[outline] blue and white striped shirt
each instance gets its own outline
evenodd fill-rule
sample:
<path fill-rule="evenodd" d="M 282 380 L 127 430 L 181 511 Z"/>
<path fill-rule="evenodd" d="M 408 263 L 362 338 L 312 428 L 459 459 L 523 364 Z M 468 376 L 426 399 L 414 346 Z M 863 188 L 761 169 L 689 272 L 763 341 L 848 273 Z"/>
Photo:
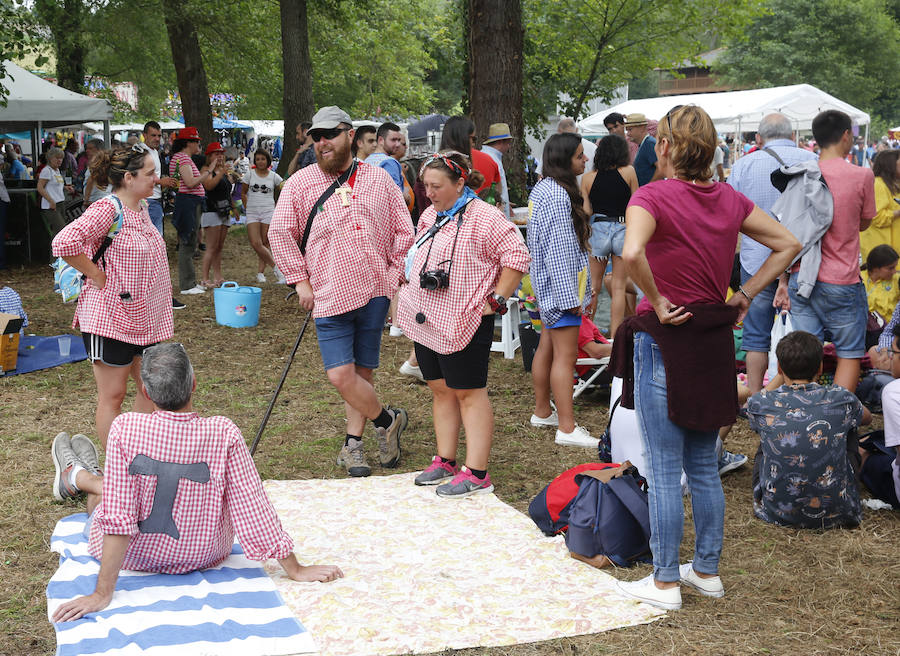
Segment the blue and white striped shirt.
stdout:
<path fill-rule="evenodd" d="M 571 201 L 565 189 L 551 178 L 544 178 L 534 188 L 529 199 L 530 209 L 527 232 L 527 241 L 532 258 L 530 269 L 532 287 L 536 295 L 542 320 L 548 325 L 556 323 L 566 311 L 580 306 L 584 309 L 590 300 L 590 294 L 586 293 L 584 299 L 579 296 L 578 275 L 587 268 L 587 290 L 591 289 L 589 270 L 589 254 L 581 249 L 573 226 Z"/>

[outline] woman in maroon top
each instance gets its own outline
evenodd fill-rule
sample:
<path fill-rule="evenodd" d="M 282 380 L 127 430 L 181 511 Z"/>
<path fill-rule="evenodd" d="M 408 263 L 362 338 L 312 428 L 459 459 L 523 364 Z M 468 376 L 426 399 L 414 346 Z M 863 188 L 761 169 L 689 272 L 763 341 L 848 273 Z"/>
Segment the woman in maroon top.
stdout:
<path fill-rule="evenodd" d="M 752 297 L 785 270 L 801 247 L 790 233 L 741 194 L 725 184 L 709 181 L 718 136 L 710 118 L 700 107 L 686 106 L 673 109 L 658 125 L 657 165 L 667 178 L 646 185 L 633 194 L 626 212 L 626 235 L 622 254 L 632 280 L 646 294 L 635 315 L 624 321 L 616 335 L 613 367 L 631 387 L 646 457 L 649 498 L 653 574 L 639 581 L 617 583 L 621 593 L 664 609 L 675 610 L 681 608 L 681 582 L 712 598 L 725 595 L 718 571 L 724 529 L 724 498 L 718 474 L 716 439 L 719 426 L 733 422 L 737 408 L 732 325 L 745 314 Z M 773 250 L 759 271 L 725 303 L 725 297 L 739 231 Z M 696 537 L 692 562 L 678 565 L 683 528 L 683 506 L 680 482 L 682 468 L 688 476 Z M 622 357 L 622 349 L 633 344 L 633 357 Z M 631 389 L 622 392 L 625 408 Z"/>

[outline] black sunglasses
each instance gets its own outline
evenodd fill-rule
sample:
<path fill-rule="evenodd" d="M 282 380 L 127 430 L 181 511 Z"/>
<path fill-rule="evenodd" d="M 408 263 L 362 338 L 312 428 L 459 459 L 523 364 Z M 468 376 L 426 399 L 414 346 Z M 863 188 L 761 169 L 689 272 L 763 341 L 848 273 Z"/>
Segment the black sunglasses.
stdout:
<path fill-rule="evenodd" d="M 336 138 L 343 132 L 348 132 L 350 128 L 336 128 L 328 130 L 321 130 L 311 131 L 308 133 L 312 140 L 316 143 L 323 139 L 330 140 Z"/>
<path fill-rule="evenodd" d="M 671 139 L 673 135 L 673 131 L 672 127 L 671 118 L 672 114 L 681 109 L 685 105 L 677 105 L 670 109 L 666 116 L 670 138 Z"/>

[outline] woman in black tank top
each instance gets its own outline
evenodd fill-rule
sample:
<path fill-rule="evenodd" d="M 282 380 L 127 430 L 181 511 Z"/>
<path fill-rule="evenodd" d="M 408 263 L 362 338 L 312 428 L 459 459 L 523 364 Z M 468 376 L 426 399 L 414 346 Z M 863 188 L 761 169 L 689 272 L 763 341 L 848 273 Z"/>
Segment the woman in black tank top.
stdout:
<path fill-rule="evenodd" d="M 605 137 L 598 142 L 594 160 L 594 170 L 584 175 L 582 179 L 582 191 L 586 211 L 592 218 L 591 257 L 591 273 L 595 292 L 600 292 L 608 258 L 612 257 L 612 278 L 609 288 L 611 299 L 610 322 L 610 335 L 614 336 L 626 313 L 626 293 L 627 277 L 621 256 L 625 230 L 624 218 L 625 210 L 632 193 L 638 189 L 638 183 L 634 168 L 630 164 L 630 153 L 626 141 L 620 136 L 612 134 Z"/>

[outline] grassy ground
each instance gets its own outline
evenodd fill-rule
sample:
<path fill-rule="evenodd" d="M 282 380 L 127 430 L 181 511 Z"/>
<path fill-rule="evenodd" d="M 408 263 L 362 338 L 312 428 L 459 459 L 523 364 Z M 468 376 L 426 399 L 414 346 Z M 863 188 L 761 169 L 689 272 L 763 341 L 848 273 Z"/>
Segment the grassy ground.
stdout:
<path fill-rule="evenodd" d="M 507 648 L 467 650 L 460 654 L 531 656 L 541 654 L 589 655 L 631 653 L 719 655 L 725 654 L 900 654 L 900 514 L 887 511 L 868 512 L 860 529 L 823 532 L 789 530 L 765 524 L 753 517 L 750 504 L 750 470 L 746 467 L 723 479 L 727 503 L 725 542 L 721 571 L 728 593 L 723 600 L 711 600 L 686 591 L 684 609 L 656 623 L 589 636 Z M 44 591 L 58 558 L 49 551 L 49 537 L 57 519 L 83 509 L 83 503 L 55 503 L 50 492 L 53 469 L 48 447 L 59 430 L 92 434 L 95 388 L 88 364 L 84 362 L 0 380 L 0 471 L 4 472 L 0 509 L 0 654 L 45 655 L 54 653 L 54 632 L 47 620 Z M 283 289 L 266 284 L 259 327 L 235 330 L 215 324 L 212 294 L 183 298 L 188 308 L 175 313 L 176 339 L 184 343 L 193 361 L 199 382 L 194 404 L 200 413 L 229 415 L 252 441 L 303 318 L 294 301 L 285 303 Z M 302 343 L 255 458 L 263 478 L 343 477 L 333 460 L 343 435 L 342 403 L 323 375 L 312 329 Z M 520 362 L 492 354 L 489 389 L 498 422 L 490 471 L 499 497 L 524 512 L 530 499 L 561 470 L 591 458 L 587 451 L 554 446 L 550 432 L 532 428 L 530 380 Z M 385 335 L 376 386 L 383 401 L 409 409 L 410 419 L 400 471 L 422 469 L 434 452 L 428 389 L 395 375 L 411 343 Z M 50 269 L 42 265 L 0 272 L 0 286 L 7 283 L 20 293 L 30 317 L 29 332 L 48 336 L 68 331 L 73 310 L 52 293 Z M 226 277 L 250 285 L 256 267 L 243 230 L 236 230 L 226 243 Z M 579 422 L 598 434 L 605 426 L 606 398 L 586 393 L 575 406 Z M 757 438 L 741 421 L 729 439 L 729 449 L 751 455 L 756 451 Z M 613 574 L 631 579 L 646 575 L 651 568 L 645 566 Z M 683 544 L 689 547 L 692 537 L 688 526 Z"/>

